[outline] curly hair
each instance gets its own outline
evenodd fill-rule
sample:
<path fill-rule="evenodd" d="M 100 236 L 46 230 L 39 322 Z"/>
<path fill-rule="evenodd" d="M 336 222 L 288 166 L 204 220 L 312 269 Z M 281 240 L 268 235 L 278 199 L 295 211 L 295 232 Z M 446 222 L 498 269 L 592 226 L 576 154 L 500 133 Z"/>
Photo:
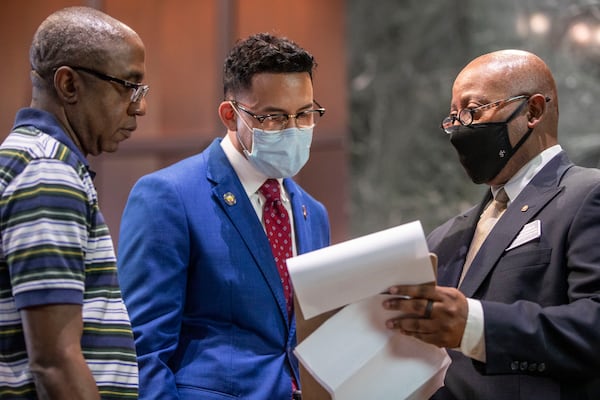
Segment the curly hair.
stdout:
<path fill-rule="evenodd" d="M 230 52 L 224 63 L 223 72 L 223 82 L 225 98 L 232 93 L 250 89 L 252 84 L 252 76 L 261 73 L 285 73 L 308 72 L 312 80 L 313 71 L 317 65 L 312 55 L 292 41 L 284 37 L 279 37 L 266 33 L 259 33 L 237 42 Z"/>

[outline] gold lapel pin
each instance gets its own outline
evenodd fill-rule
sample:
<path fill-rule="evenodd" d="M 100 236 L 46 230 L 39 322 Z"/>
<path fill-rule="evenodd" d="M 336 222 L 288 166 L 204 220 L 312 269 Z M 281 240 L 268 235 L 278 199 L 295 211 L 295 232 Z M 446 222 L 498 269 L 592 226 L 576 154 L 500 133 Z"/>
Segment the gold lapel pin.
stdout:
<path fill-rule="evenodd" d="M 525 206 L 522 206 L 521 210 L 522 212 L 526 212 L 527 211 L 529 207 L 528 205 L 523 205 Z"/>
<path fill-rule="evenodd" d="M 228 192 L 223 195 L 223 197 L 224 201 L 230 206 L 232 206 L 236 204 L 236 198 L 233 193 L 229 192 Z"/>

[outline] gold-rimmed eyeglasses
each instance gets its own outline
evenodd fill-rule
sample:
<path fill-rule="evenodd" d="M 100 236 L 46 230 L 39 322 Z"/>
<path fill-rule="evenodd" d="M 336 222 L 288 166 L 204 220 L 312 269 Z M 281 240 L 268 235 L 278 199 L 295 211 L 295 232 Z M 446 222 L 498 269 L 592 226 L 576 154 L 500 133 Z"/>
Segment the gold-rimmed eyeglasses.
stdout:
<path fill-rule="evenodd" d="M 316 124 L 320 118 L 324 115 L 325 109 L 315 100 L 312 102 L 318 107 L 302 111 L 295 114 L 276 113 L 259 115 L 251 111 L 245 106 L 234 100 L 230 100 L 232 106 L 244 112 L 259 122 L 264 129 L 276 131 L 285 129 L 291 118 L 294 119 L 298 128 L 309 128 Z"/>
<path fill-rule="evenodd" d="M 516 101 L 529 99 L 532 96 L 523 94 L 520 95 L 509 97 L 505 99 L 499 100 L 473 108 L 465 108 L 461 110 L 456 114 L 452 114 L 443 119 L 441 126 L 444 131 L 453 126 L 457 120 L 462 126 L 468 126 L 472 124 L 475 118 L 476 113 Z"/>

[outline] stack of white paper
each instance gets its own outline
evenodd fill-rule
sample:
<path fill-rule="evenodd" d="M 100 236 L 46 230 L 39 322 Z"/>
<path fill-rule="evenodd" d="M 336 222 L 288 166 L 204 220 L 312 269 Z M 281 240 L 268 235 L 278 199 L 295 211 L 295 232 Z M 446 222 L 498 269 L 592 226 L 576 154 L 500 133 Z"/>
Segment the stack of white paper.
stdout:
<path fill-rule="evenodd" d="M 435 280 L 424 235 L 420 222 L 416 221 L 295 257 L 287 260 L 288 267 L 301 311 L 306 319 L 336 308 L 347 306 L 322 325 L 296 347 L 295 352 L 302 364 L 331 395 L 333 400 L 426 399 L 441 386 L 450 360 L 445 351 L 416 339 L 393 332 L 385 327 L 385 321 L 393 317 L 396 313 L 384 310 L 381 304 L 387 295 L 380 294 L 395 284 L 416 284 L 430 282 Z"/>

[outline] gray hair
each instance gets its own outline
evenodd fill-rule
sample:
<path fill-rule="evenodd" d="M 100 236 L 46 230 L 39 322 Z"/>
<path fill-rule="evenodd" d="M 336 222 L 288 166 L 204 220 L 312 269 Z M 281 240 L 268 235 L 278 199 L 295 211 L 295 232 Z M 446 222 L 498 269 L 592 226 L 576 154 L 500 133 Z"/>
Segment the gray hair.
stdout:
<path fill-rule="evenodd" d="M 52 80 L 55 69 L 63 65 L 78 66 L 85 66 L 89 67 L 106 63 L 109 58 L 111 50 L 123 43 L 123 39 L 131 35 L 137 35 L 133 30 L 121 22 L 95 9 L 87 7 L 68 7 L 53 13 L 42 22 L 34 35 L 30 50 L 30 62 L 32 70 L 45 79 Z"/>

